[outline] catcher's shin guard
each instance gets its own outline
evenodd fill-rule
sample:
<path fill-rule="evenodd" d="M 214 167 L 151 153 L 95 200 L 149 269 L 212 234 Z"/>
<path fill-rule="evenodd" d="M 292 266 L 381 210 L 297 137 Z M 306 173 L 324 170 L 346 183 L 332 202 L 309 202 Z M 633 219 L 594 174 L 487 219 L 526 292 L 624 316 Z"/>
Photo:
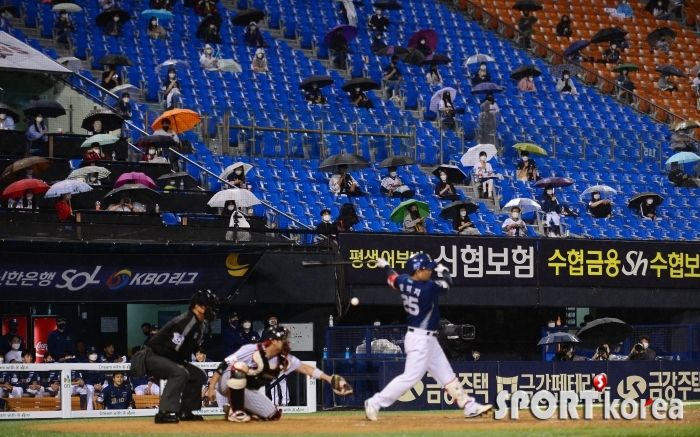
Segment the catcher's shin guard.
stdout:
<path fill-rule="evenodd" d="M 447 393 L 454 398 L 460 408 L 464 408 L 467 403 L 469 402 L 470 398 L 463 390 L 458 378 L 455 378 L 454 380 L 447 384 L 444 388 Z"/>
<path fill-rule="evenodd" d="M 242 371 L 236 370 L 231 373 L 231 378 L 227 380 L 227 385 L 229 389 L 230 407 L 234 412 L 239 411 L 245 411 L 245 396 L 246 376 Z"/>

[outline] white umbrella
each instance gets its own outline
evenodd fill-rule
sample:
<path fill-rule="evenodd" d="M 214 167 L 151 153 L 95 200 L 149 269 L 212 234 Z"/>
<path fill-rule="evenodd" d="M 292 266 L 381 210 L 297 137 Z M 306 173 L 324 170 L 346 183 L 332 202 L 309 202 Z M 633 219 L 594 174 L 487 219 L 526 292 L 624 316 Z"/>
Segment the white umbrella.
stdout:
<path fill-rule="evenodd" d="M 52 11 L 52 12 L 56 12 L 65 11 L 70 13 L 77 12 L 82 12 L 82 8 L 76 4 L 70 3 L 60 3 L 53 6 Z"/>
<path fill-rule="evenodd" d="M 612 196 L 617 194 L 617 191 L 611 187 L 604 185 L 596 185 L 588 188 L 581 193 L 581 199 L 588 195 L 594 192 L 598 192 L 602 195 L 610 195 Z"/>
<path fill-rule="evenodd" d="M 456 97 L 457 91 L 453 88 L 449 87 L 445 87 L 436 92 L 431 98 L 429 109 L 434 112 L 438 111 L 439 104 L 442 99 L 444 93 L 449 91 L 452 102 L 454 103 Z"/>
<path fill-rule="evenodd" d="M 140 89 L 132 84 L 125 84 L 112 88 L 110 91 L 115 94 L 119 95 L 121 97 L 124 92 L 131 94 L 132 93 L 139 95 L 140 95 L 141 91 Z"/>
<path fill-rule="evenodd" d="M 243 168 L 244 174 L 246 174 L 251 170 L 253 166 L 249 164 L 240 162 L 239 162 L 232 164 L 225 169 L 219 177 L 222 179 L 227 180 L 228 176 L 232 174 L 235 169 L 242 166 Z"/>
<path fill-rule="evenodd" d="M 533 212 L 541 210 L 541 206 L 535 201 L 530 199 L 524 198 L 514 198 L 505 205 L 503 206 L 503 210 L 518 206 L 523 213 Z"/>
<path fill-rule="evenodd" d="M 161 74 L 162 69 L 177 68 L 181 67 L 189 70 L 189 65 L 186 61 L 170 59 L 160 64 L 155 67 L 155 74 Z"/>
<path fill-rule="evenodd" d="M 476 54 L 471 56 L 467 59 L 466 64 L 466 65 L 475 64 L 479 64 L 482 62 L 495 62 L 494 58 L 488 55 L 482 54 L 477 54 L 479 53 Z"/>
<path fill-rule="evenodd" d="M 97 173 L 98 175 L 98 179 L 103 179 L 108 177 L 111 173 L 108 169 L 98 166 L 85 166 L 87 167 L 82 167 L 73 171 L 69 174 L 67 179 L 72 179 L 87 178 L 90 174 Z"/>
<path fill-rule="evenodd" d="M 487 156 L 487 161 L 492 159 L 493 157 L 497 155 L 497 150 L 494 144 L 479 144 L 469 149 L 462 157 L 460 161 L 463 166 L 468 167 L 473 167 L 479 164 L 479 154 L 482 152 L 486 152 Z"/>
<path fill-rule="evenodd" d="M 61 181 L 53 185 L 46 193 L 44 197 L 49 198 L 59 197 L 64 194 L 76 194 L 85 192 L 92 191 L 92 187 L 90 187 L 87 183 L 83 182 L 73 179 Z"/>
<path fill-rule="evenodd" d="M 224 71 L 234 73 L 239 73 L 243 71 L 241 65 L 232 59 L 219 59 L 217 62 L 218 67 L 212 70 L 217 71 Z"/>
<path fill-rule="evenodd" d="M 82 62 L 78 58 L 74 57 L 62 57 L 58 59 L 57 58 L 56 62 L 63 65 L 70 70 L 74 72 L 77 72 L 82 69 Z"/>
<path fill-rule="evenodd" d="M 217 208 L 223 208 L 228 201 L 234 201 L 237 207 L 241 207 L 246 208 L 261 204 L 261 201 L 251 192 L 245 189 L 227 189 L 229 190 L 224 190 L 217 193 L 207 202 L 209 206 Z"/>

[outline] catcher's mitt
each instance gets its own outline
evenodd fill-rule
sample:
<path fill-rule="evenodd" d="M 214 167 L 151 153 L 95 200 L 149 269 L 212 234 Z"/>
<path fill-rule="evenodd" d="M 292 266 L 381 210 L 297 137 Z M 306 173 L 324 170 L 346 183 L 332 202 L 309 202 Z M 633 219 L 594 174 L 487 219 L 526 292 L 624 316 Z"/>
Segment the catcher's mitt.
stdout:
<path fill-rule="evenodd" d="M 331 386 L 334 393 L 340 396 L 344 396 L 349 395 L 353 393 L 353 389 L 342 376 L 338 375 L 332 375 L 331 380 Z"/>

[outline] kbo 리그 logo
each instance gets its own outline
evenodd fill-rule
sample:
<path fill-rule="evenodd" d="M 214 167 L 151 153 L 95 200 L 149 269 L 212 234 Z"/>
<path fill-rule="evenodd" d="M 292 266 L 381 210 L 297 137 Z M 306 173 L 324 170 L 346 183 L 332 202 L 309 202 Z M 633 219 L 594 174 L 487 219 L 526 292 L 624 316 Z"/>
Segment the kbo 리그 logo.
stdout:
<path fill-rule="evenodd" d="M 126 269 L 123 269 L 114 273 L 107 279 L 106 283 L 107 287 L 111 290 L 117 290 L 129 284 L 132 272 Z"/>
<path fill-rule="evenodd" d="M 521 390 L 515 391 L 512 395 L 506 390 L 499 392 L 496 401 L 498 410 L 494 413 L 494 419 L 499 420 L 506 418 L 508 414 L 508 407 L 507 402 L 510 398 L 510 419 L 515 420 L 519 419 L 519 410 L 529 408 L 533 416 L 542 421 L 553 417 L 557 408 L 559 412 L 558 419 L 580 419 L 576 408 L 580 401 L 583 401 L 584 411 L 584 419 L 589 420 L 593 419 L 593 401 L 598 400 L 599 392 L 604 390 L 608 382 L 607 375 L 603 373 L 595 376 L 593 380 L 593 384 L 597 391 L 583 391 L 578 393 L 571 391 L 560 391 L 558 404 L 554 394 L 545 390 L 536 392 L 530 397 L 528 393 Z M 668 401 L 661 399 L 641 399 L 637 401 L 632 398 L 610 400 L 610 390 L 603 392 L 603 419 L 608 420 L 632 420 L 636 418 L 643 420 L 647 418 L 647 407 L 651 406 L 651 417 L 657 420 L 663 420 L 667 418 L 671 420 L 683 419 L 683 404 L 681 400 L 675 398 Z M 547 405 L 544 409 L 539 405 Z"/>

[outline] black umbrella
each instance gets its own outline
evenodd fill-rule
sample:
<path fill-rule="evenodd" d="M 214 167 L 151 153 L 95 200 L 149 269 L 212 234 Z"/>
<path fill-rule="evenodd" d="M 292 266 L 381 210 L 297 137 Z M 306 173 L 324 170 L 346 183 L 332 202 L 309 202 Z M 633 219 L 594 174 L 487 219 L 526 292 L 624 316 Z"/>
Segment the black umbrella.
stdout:
<path fill-rule="evenodd" d="M 394 55 L 402 55 L 408 53 L 409 53 L 409 49 L 404 47 L 398 46 L 386 46 L 388 47 L 384 47 L 377 51 L 377 55 L 391 56 Z"/>
<path fill-rule="evenodd" d="M 604 42 L 613 41 L 617 41 L 624 38 L 624 36 L 629 32 L 619 27 L 616 26 L 612 28 L 603 29 L 599 31 L 591 38 L 590 43 L 593 44 L 598 44 Z"/>
<path fill-rule="evenodd" d="M 541 5 L 533 0 L 518 0 L 513 7 L 514 10 L 525 11 L 538 11 L 544 9 Z"/>
<path fill-rule="evenodd" d="M 663 27 L 655 30 L 648 35 L 646 41 L 650 44 L 655 44 L 659 40 L 664 37 L 669 38 L 675 40 L 677 33 L 671 29 L 667 27 Z"/>
<path fill-rule="evenodd" d="M 109 192 L 104 198 L 105 202 L 118 203 L 123 194 L 127 193 L 135 200 L 143 202 L 156 201 L 161 198 L 161 194 L 141 184 L 126 184 Z"/>
<path fill-rule="evenodd" d="M 442 209 L 440 213 L 440 217 L 446 220 L 452 220 L 456 218 L 461 208 L 465 208 L 467 215 L 471 214 L 475 212 L 479 209 L 478 205 L 466 200 L 461 200 L 453 202 Z"/>
<path fill-rule="evenodd" d="M 111 54 L 103 57 L 96 63 L 106 65 L 129 66 L 134 66 L 133 62 L 127 57 L 122 55 Z"/>
<path fill-rule="evenodd" d="M 46 118 L 55 118 L 66 114 L 65 109 L 57 102 L 49 100 L 38 100 L 30 102 L 24 109 L 23 112 L 27 117 L 34 117 L 39 114 Z"/>
<path fill-rule="evenodd" d="M 448 64 L 452 62 L 452 60 L 449 56 L 441 54 L 431 54 L 426 57 L 422 63 L 422 65 L 444 65 Z"/>
<path fill-rule="evenodd" d="M 119 15 L 119 23 L 124 24 L 130 20 L 130 16 L 129 13 L 122 9 L 111 9 L 101 13 L 97 16 L 95 20 L 98 26 L 106 27 L 108 23 L 112 22 L 115 15 Z"/>
<path fill-rule="evenodd" d="M 411 65 L 421 65 L 425 59 L 425 55 L 417 49 L 413 48 L 408 48 L 406 53 L 398 55 L 399 59 L 400 59 L 405 63 Z"/>
<path fill-rule="evenodd" d="M 540 70 L 534 65 L 525 65 L 527 66 L 522 66 L 518 68 L 510 74 L 511 79 L 518 80 L 522 79 L 522 78 L 531 76 L 536 77 L 540 76 L 542 74 Z"/>
<path fill-rule="evenodd" d="M 212 24 L 214 24 L 217 29 L 220 29 L 222 22 L 221 15 L 210 15 L 200 22 L 197 28 L 196 35 L 197 38 L 203 38 L 204 30 Z"/>
<path fill-rule="evenodd" d="M 583 342 L 583 346 L 589 348 L 596 348 L 604 344 L 613 345 L 620 343 L 629 337 L 632 332 L 632 327 L 619 319 L 613 318 L 601 318 L 588 323 L 577 333 L 578 338 Z"/>
<path fill-rule="evenodd" d="M 303 80 L 300 84 L 298 88 L 307 91 L 311 91 L 313 88 L 313 84 L 316 84 L 318 88 L 322 88 L 329 85 L 333 84 L 334 80 L 333 77 L 326 75 L 313 75 Z"/>
<path fill-rule="evenodd" d="M 539 341 L 537 345 L 539 346 L 551 344 L 568 343 L 578 343 L 582 341 L 575 335 L 569 333 L 563 332 L 556 332 L 548 335 L 544 337 Z"/>
<path fill-rule="evenodd" d="M 347 171 L 355 171 L 370 167 L 370 163 L 363 158 L 357 155 L 344 153 L 334 155 L 326 159 L 319 165 L 318 170 L 322 172 L 337 173 L 339 165 L 347 165 Z"/>
<path fill-rule="evenodd" d="M 175 173 L 168 173 L 161 176 L 156 179 L 156 185 L 158 189 L 163 189 L 168 184 L 170 180 L 175 180 L 179 185 L 179 181 L 182 180 L 184 184 L 184 189 L 195 189 L 200 188 L 196 180 L 193 176 L 186 172 L 177 172 Z"/>
<path fill-rule="evenodd" d="M 638 210 L 641 204 L 647 200 L 645 199 L 651 198 L 654 200 L 653 205 L 657 206 L 662 204 L 664 200 L 661 196 L 655 193 L 648 192 L 636 195 L 630 200 L 628 204 L 628 208 Z"/>
<path fill-rule="evenodd" d="M 123 128 L 124 119 L 116 113 L 100 108 L 101 109 L 96 109 L 87 114 L 81 125 L 82 128 L 88 131 L 93 131 L 93 125 L 95 121 L 101 121 L 102 125 L 102 133 Z"/>
<path fill-rule="evenodd" d="M 4 6 L 0 6 L 0 14 L 8 13 L 16 17 L 19 14 L 19 10 L 16 6 L 12 5 L 6 5 Z"/>
<path fill-rule="evenodd" d="M 406 156 L 399 155 L 395 155 L 385 159 L 379 164 L 378 168 L 383 168 L 404 166 L 416 164 L 416 162 L 413 158 Z"/>
<path fill-rule="evenodd" d="M 455 183 L 460 183 L 467 178 L 466 174 L 459 168 L 453 165 L 447 165 L 443 164 L 436 168 L 432 173 L 434 175 L 439 178 L 440 176 L 440 172 L 444 171 L 447 175 L 448 182 Z"/>
<path fill-rule="evenodd" d="M 148 135 L 139 138 L 135 144 L 141 147 L 153 146 L 155 147 L 162 148 L 177 147 L 177 144 L 172 137 L 168 136 L 160 135 Z"/>
<path fill-rule="evenodd" d="M 361 77 L 348 81 L 343 85 L 341 89 L 346 92 L 352 92 L 354 89 L 359 87 L 361 91 L 366 91 L 378 89 L 380 88 L 378 84 L 373 80 L 368 78 Z"/>
<path fill-rule="evenodd" d="M 3 111 L 12 118 L 15 122 L 19 122 L 20 121 L 20 117 L 18 113 L 12 108 L 6 104 L 0 103 L 0 111 Z"/>
<path fill-rule="evenodd" d="M 261 10 L 255 9 L 245 9 L 239 11 L 237 15 L 230 21 L 233 26 L 248 26 L 252 22 L 256 23 L 262 20 L 265 16 L 265 12 Z"/>
<path fill-rule="evenodd" d="M 686 74 L 674 65 L 665 65 L 656 68 L 656 71 L 661 73 L 675 76 L 680 77 L 686 77 Z"/>
<path fill-rule="evenodd" d="M 399 10 L 403 9 L 403 6 L 395 1 L 391 0 L 382 0 L 384 1 L 379 1 L 374 3 L 373 6 L 378 9 L 385 10 Z"/>

